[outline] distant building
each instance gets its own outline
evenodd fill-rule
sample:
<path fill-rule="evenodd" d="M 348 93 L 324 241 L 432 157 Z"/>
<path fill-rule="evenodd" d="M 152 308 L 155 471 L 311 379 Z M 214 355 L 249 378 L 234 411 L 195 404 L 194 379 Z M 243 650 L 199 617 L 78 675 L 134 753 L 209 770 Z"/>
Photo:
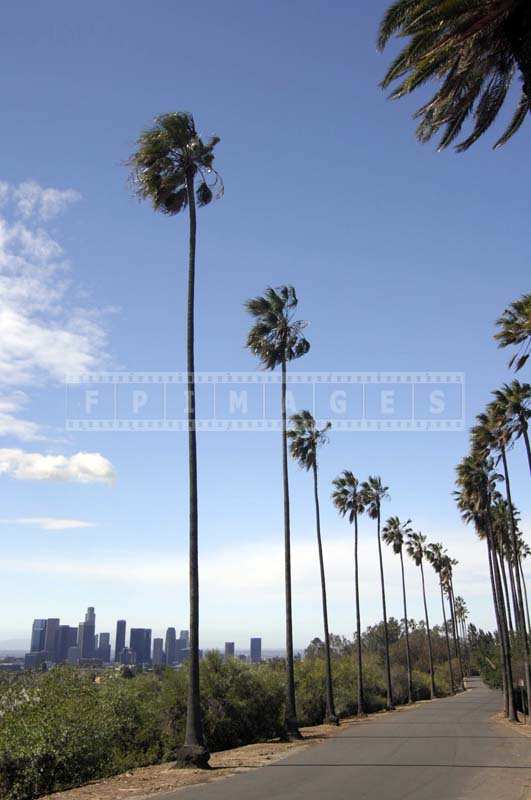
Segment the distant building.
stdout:
<path fill-rule="evenodd" d="M 183 649 L 185 649 L 189 648 L 190 641 L 189 632 L 188 630 L 181 630 L 180 633 L 179 639 L 185 642 L 184 643 Z"/>
<path fill-rule="evenodd" d="M 136 662 L 136 657 L 134 651 L 129 648 L 123 648 L 120 654 L 119 659 L 119 663 L 125 665 L 134 665 Z"/>
<path fill-rule="evenodd" d="M 58 618 L 50 618 L 46 620 L 46 627 L 44 645 L 44 650 L 46 654 L 46 659 L 49 661 L 56 661 L 57 634 L 59 629 L 60 621 Z"/>
<path fill-rule="evenodd" d="M 81 652 L 79 646 L 73 646 L 68 649 L 67 658 L 67 663 L 75 665 L 79 664 L 81 657 Z"/>
<path fill-rule="evenodd" d="M 165 645 L 166 663 L 171 666 L 172 664 L 176 663 L 177 659 L 177 646 L 176 631 L 174 627 L 167 628 L 165 639 Z"/>
<path fill-rule="evenodd" d="M 106 632 L 99 633 L 98 646 L 96 652 L 96 657 L 104 663 L 110 663 L 111 659 L 110 633 Z"/>
<path fill-rule="evenodd" d="M 235 643 L 233 642 L 225 642 L 225 658 L 234 658 L 235 654 Z"/>
<path fill-rule="evenodd" d="M 262 658 L 262 642 L 261 638 L 256 637 L 250 639 L 250 659 L 251 663 L 260 663 Z"/>
<path fill-rule="evenodd" d="M 39 652 L 31 652 L 25 654 L 24 663 L 24 667 L 27 669 L 38 669 L 45 663 L 46 655 L 44 651 Z"/>
<path fill-rule="evenodd" d="M 60 625 L 57 634 L 56 657 L 55 659 L 57 663 L 63 663 L 67 661 L 68 656 L 68 652 L 71 647 L 76 647 L 77 643 L 77 629 L 68 625 Z"/>
<path fill-rule="evenodd" d="M 120 655 L 122 651 L 125 647 L 126 635 L 126 620 L 118 620 L 116 627 L 115 652 L 115 662 L 120 662 Z"/>
<path fill-rule="evenodd" d="M 78 627 L 77 647 L 79 648 L 82 659 L 89 659 L 94 657 L 95 653 L 95 649 L 94 644 L 95 644 L 94 627 L 91 623 L 81 622 Z"/>
<path fill-rule="evenodd" d="M 242 662 L 247 662 L 248 660 L 248 659 L 247 655 L 243 654 L 239 654 L 238 656 L 238 660 Z"/>
<path fill-rule="evenodd" d="M 151 663 L 151 629 L 137 628 L 130 628 L 130 649 L 135 653 L 135 664 L 147 664 Z"/>
<path fill-rule="evenodd" d="M 32 652 L 37 652 L 44 651 L 45 645 L 46 619 L 35 619 L 33 623 L 32 629 L 30 651 Z"/>
<path fill-rule="evenodd" d="M 166 663 L 166 659 L 165 654 L 163 648 L 164 642 L 162 638 L 155 638 L 153 641 L 153 656 L 152 660 L 154 666 L 161 666 Z"/>

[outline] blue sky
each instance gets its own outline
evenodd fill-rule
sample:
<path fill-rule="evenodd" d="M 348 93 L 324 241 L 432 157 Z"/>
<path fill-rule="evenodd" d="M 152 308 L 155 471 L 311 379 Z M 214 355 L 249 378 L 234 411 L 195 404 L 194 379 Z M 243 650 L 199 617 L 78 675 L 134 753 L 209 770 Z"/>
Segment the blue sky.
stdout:
<path fill-rule="evenodd" d="M 490 136 L 461 157 L 416 144 L 411 116 L 421 96 L 392 105 L 377 87 L 392 53 L 378 54 L 373 42 L 385 2 L 200 3 L 95 3 L 89 6 L 60 2 L 5 9 L 0 56 L 3 194 L 0 267 L 6 278 L 0 351 L 3 448 L 22 452 L 3 456 L 0 598 L 5 609 L 0 640 L 24 639 L 34 616 L 57 616 L 75 625 L 88 605 L 96 605 L 99 629 L 113 629 L 117 617 L 161 631 L 169 624 L 186 627 L 187 455 L 182 433 L 65 433 L 64 373 L 85 367 L 145 371 L 184 370 L 186 219 L 163 219 L 131 197 L 124 165 L 139 132 L 158 112 L 192 110 L 201 132 L 221 135 L 216 164 L 225 180 L 225 197 L 199 214 L 197 300 L 197 369 L 205 371 L 255 370 L 257 364 L 243 346 L 249 322 L 242 302 L 270 284 L 292 283 L 298 289 L 300 316 L 309 321 L 310 353 L 293 368 L 302 371 L 449 371 L 465 373 L 467 424 L 489 398 L 489 391 L 512 377 L 492 339 L 494 320 L 508 303 L 528 289 L 529 132 L 525 127 L 506 149 L 492 153 Z M 265 648 L 283 645 L 282 532 L 279 436 L 250 433 L 201 433 L 199 442 L 202 579 L 202 642 L 207 646 L 263 634 Z M 434 539 L 443 539 L 462 564 L 455 578 L 477 624 L 492 625 L 485 557 L 472 531 L 461 526 L 451 498 L 454 465 L 467 449 L 466 433 L 336 433 L 321 457 L 323 525 L 327 546 L 332 631 L 349 634 L 353 627 L 351 532 L 328 503 L 331 479 L 343 469 L 381 474 L 392 495 L 385 511 L 405 517 Z M 295 639 L 299 647 L 321 631 L 311 489 L 308 476 L 292 468 Z M 375 531 L 367 519 L 363 524 L 363 623 L 379 618 Z M 516 501 L 527 520 L 530 512 L 527 468 L 519 447 L 511 456 Z M 387 555 L 391 613 L 400 616 L 398 564 Z M 411 613 L 420 617 L 418 574 L 408 566 Z M 441 614 L 432 578 L 432 617 Z M 39 456 L 64 456 L 53 464 Z"/>

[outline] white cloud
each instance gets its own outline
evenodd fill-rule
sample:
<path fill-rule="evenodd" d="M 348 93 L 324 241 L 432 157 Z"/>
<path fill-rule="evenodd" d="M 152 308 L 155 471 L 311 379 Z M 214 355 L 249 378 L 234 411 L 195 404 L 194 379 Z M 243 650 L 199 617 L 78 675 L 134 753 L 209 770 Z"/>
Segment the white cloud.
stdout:
<path fill-rule="evenodd" d="M 86 528 L 90 528 L 95 527 L 95 523 L 74 519 L 51 517 L 27 517 L 29 518 L 5 519 L 0 521 L 4 524 L 12 525 L 33 526 L 49 531 Z"/>
<path fill-rule="evenodd" d="M 16 388 L 63 380 L 66 374 L 80 374 L 106 365 L 106 333 L 101 320 L 102 314 L 96 310 L 80 306 L 72 300 L 73 288 L 69 274 L 70 268 L 62 247 L 46 228 L 45 223 L 80 197 L 74 190 L 59 190 L 41 187 L 32 180 L 13 187 L 0 182 L 0 387 Z M 43 438 L 39 424 L 17 418 L 21 407 L 4 408 L 0 397 L 0 436 L 12 436 L 26 442 Z"/>
<path fill-rule="evenodd" d="M 98 453 L 79 452 L 69 457 L 62 455 L 46 455 L 39 453 L 30 453 L 17 449 L 0 448 L 0 475 L 7 475 L 19 480 L 58 481 L 64 482 L 91 483 L 101 482 L 111 484 L 115 477 L 113 466 L 105 457 Z"/>
<path fill-rule="evenodd" d="M 5 203 L 8 197 L 9 193 L 9 186 L 6 182 L 0 181 L 0 208 Z"/>
<path fill-rule="evenodd" d="M 15 416 L 28 402 L 28 397 L 23 391 L 16 391 L 8 394 L 0 394 L 0 436 L 12 436 L 23 441 L 37 441 L 45 438 L 40 432 L 42 427 L 33 421 L 21 419 Z"/>
<path fill-rule="evenodd" d="M 44 220 L 48 220 L 56 216 L 66 209 L 69 205 L 80 200 L 82 196 L 76 191 L 71 189 L 63 190 L 52 188 L 44 188 L 34 181 L 26 181 L 19 185 L 13 192 L 17 213 L 26 218 L 35 215 Z"/>

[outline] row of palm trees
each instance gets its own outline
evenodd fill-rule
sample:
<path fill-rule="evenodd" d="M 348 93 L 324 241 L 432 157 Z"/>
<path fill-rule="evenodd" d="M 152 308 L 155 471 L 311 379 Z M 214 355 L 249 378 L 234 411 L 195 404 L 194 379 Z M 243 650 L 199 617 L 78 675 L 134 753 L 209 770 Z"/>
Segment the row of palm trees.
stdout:
<path fill-rule="evenodd" d="M 528 427 L 528 422 L 531 415 L 531 385 L 514 380 L 493 392 L 494 398 L 476 418 L 476 424 L 471 431 L 469 452 L 457 467 L 455 499 L 465 522 L 473 524 L 479 538 L 486 542 L 492 594 L 500 647 L 500 658 L 506 716 L 514 722 L 517 718 L 514 696 L 515 668 L 515 651 L 521 661 L 528 702 L 531 697 L 531 628 L 525 579 L 523 569 L 523 561 L 531 552 L 519 528 L 519 515 L 513 499 L 508 453 L 519 440 L 523 441 L 531 474 L 531 455 Z M 497 322 L 499 329 L 495 336 L 501 347 L 516 346 L 517 350 L 509 362 L 517 371 L 527 362 L 531 344 L 531 295 L 525 295 L 509 306 Z"/>
<path fill-rule="evenodd" d="M 338 723 L 334 702 L 332 667 L 318 486 L 318 449 L 327 442 L 330 423 L 319 429 L 311 413 L 305 410 L 290 417 L 288 428 L 286 401 L 287 364 L 309 352 L 310 345 L 304 334 L 307 322 L 295 318 L 298 301 L 293 286 L 268 287 L 264 294 L 247 301 L 246 308 L 254 320 L 247 338 L 247 346 L 265 369 L 281 368 L 282 465 L 284 508 L 287 691 L 286 726 L 288 737 L 300 738 L 296 709 L 293 648 L 290 515 L 288 463 L 288 444 L 292 456 L 303 469 L 312 472 L 315 506 L 317 540 L 321 584 L 326 667 L 326 720 Z M 452 689 L 454 685 L 450 644 L 446 618 L 445 595 L 449 603 L 455 654 L 459 662 L 459 680 L 462 685 L 463 673 L 460 648 L 455 621 L 452 569 L 456 563 L 447 554 L 442 544 L 428 545 L 426 536 L 412 531 L 409 520 L 403 524 L 396 516 L 388 519 L 382 531 L 381 518 L 382 502 L 389 497 L 388 490 L 379 476 L 371 476 L 362 483 L 351 471 L 345 470 L 333 483 L 332 500 L 339 513 L 354 524 L 354 557 L 357 645 L 357 708 L 360 715 L 364 714 L 358 551 L 358 516 L 366 512 L 376 523 L 382 601 L 387 699 L 387 708 L 392 711 L 394 704 L 390 659 L 384 570 L 382 552 L 382 537 L 400 556 L 401 562 L 407 649 L 409 700 L 413 701 L 412 673 L 407 624 L 407 605 L 402 552 L 404 546 L 421 571 L 430 669 L 431 696 L 436 696 L 430 629 L 427 606 L 423 564 L 426 559 L 432 564 L 439 576 Z"/>

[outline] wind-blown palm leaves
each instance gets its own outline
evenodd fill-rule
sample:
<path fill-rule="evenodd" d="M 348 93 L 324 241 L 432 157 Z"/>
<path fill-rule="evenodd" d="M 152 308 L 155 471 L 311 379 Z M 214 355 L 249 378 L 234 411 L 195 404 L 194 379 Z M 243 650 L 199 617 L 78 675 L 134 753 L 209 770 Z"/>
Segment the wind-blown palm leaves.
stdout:
<path fill-rule="evenodd" d="M 213 167 L 215 146 L 220 140 L 215 136 L 204 142 L 197 133 L 193 116 L 185 111 L 156 116 L 152 127 L 142 132 L 137 142 L 137 148 L 128 161 L 133 188 L 139 198 L 150 200 L 155 210 L 173 216 L 189 208 L 189 248 L 187 314 L 188 431 L 189 441 L 189 495 L 190 631 L 189 684 L 185 743 L 175 757 L 184 765 L 207 767 L 209 754 L 204 738 L 201 715 L 199 685 L 199 606 L 197 464 L 195 422 L 194 312 L 196 235 L 196 205 L 204 206 L 223 193 L 223 183 Z"/>
<path fill-rule="evenodd" d="M 310 345 L 303 334 L 307 322 L 293 319 L 298 302 L 295 290 L 292 286 L 281 286 L 276 288 L 268 288 L 263 295 L 251 299 L 246 302 L 245 307 L 255 321 L 247 337 L 247 346 L 259 359 L 265 369 L 271 370 L 281 365 L 282 462 L 283 476 L 285 562 L 287 695 L 286 710 L 286 723 L 287 735 L 291 738 L 300 738 L 296 713 L 291 586 L 291 550 L 288 463 L 286 398 L 287 363 L 304 355 L 309 351 Z"/>
<path fill-rule="evenodd" d="M 531 450 L 528 429 L 529 420 L 531 416 L 531 385 L 514 380 L 509 384 L 504 384 L 501 389 L 494 391 L 495 401 L 504 417 L 506 426 L 514 439 L 523 438 L 527 455 L 529 468 L 531 473 Z"/>
<path fill-rule="evenodd" d="M 419 532 L 413 532 L 408 535 L 406 547 L 407 552 L 421 572 L 422 588 L 427 638 L 430 675 L 430 691 L 432 700 L 436 695 L 434 675 L 432 646 L 426 595 L 423 562 L 426 555 L 426 545 L 427 537 Z"/>
<path fill-rule="evenodd" d="M 385 584 L 381 542 L 381 502 L 389 497 L 388 491 L 388 487 L 384 486 L 379 476 L 369 476 L 368 480 L 363 483 L 362 490 L 364 501 L 368 515 L 377 522 L 377 537 L 381 585 L 383 618 L 385 647 L 385 660 L 387 695 L 387 706 L 388 710 L 394 710 L 394 703 L 391 678 L 389 644 L 389 637 L 387 619 Z"/>
<path fill-rule="evenodd" d="M 456 146 L 458 151 L 466 150 L 483 135 L 496 119 L 516 75 L 522 78 L 522 87 L 514 114 L 506 130 L 496 143 L 496 147 L 505 144 L 521 126 L 531 108 L 531 7 L 528 0 L 395 0 L 385 14 L 380 26 L 378 45 L 383 50 L 393 35 L 406 38 L 408 42 L 391 64 L 381 85 L 385 88 L 398 81 L 391 98 L 401 98 L 424 84 L 436 81 L 439 86 L 433 97 L 418 110 L 415 116 L 420 119 L 416 136 L 423 143 L 442 130 L 439 149 L 443 149 L 455 141 L 468 117 L 473 116 L 472 132 Z"/>
<path fill-rule="evenodd" d="M 440 543 L 430 543 L 425 550 L 426 557 L 428 561 L 433 567 L 438 576 L 439 581 L 443 619 L 447 652 L 447 656 L 450 680 L 451 692 L 455 693 L 454 679 L 452 661 L 444 596 L 444 585 L 447 572 L 445 576 L 445 569 L 447 566 L 447 556 L 444 546 Z"/>
<path fill-rule="evenodd" d="M 496 323 L 499 330 L 494 336 L 500 348 L 514 346 L 518 348 L 509 361 L 509 367 L 514 367 L 516 372 L 523 367 L 529 358 L 531 350 L 531 294 L 524 294 L 506 309 Z"/>
<path fill-rule="evenodd" d="M 345 470 L 333 482 L 334 489 L 332 495 L 333 502 L 340 515 L 348 518 L 349 522 L 354 525 L 354 566 L 356 611 L 357 667 L 357 716 L 363 716 L 365 712 L 364 701 L 361 626 L 361 620 L 359 586 L 358 538 L 358 516 L 365 511 L 365 500 L 359 481 L 351 471 Z"/>
<path fill-rule="evenodd" d="M 410 526 L 411 520 L 402 523 L 397 516 L 392 516 L 386 522 L 382 532 L 384 542 L 392 547 L 394 552 L 400 557 L 404 616 L 404 623 L 406 646 L 406 657 L 408 681 L 408 702 L 412 703 L 414 699 L 413 692 L 412 674 L 407 606 L 405 579 L 403 557 L 403 548 L 408 535 L 413 532 Z"/>
<path fill-rule="evenodd" d="M 339 720 L 335 712 L 328 618 L 326 583 L 320 521 L 320 511 L 318 489 L 317 449 L 328 441 L 327 433 L 332 423 L 328 423 L 321 429 L 317 428 L 315 420 L 309 411 L 305 410 L 290 417 L 291 428 L 287 433 L 290 444 L 290 451 L 292 456 L 302 468 L 313 472 L 317 538 L 321 585 L 326 665 L 326 712 L 325 721 L 335 724 L 339 724 Z"/>

